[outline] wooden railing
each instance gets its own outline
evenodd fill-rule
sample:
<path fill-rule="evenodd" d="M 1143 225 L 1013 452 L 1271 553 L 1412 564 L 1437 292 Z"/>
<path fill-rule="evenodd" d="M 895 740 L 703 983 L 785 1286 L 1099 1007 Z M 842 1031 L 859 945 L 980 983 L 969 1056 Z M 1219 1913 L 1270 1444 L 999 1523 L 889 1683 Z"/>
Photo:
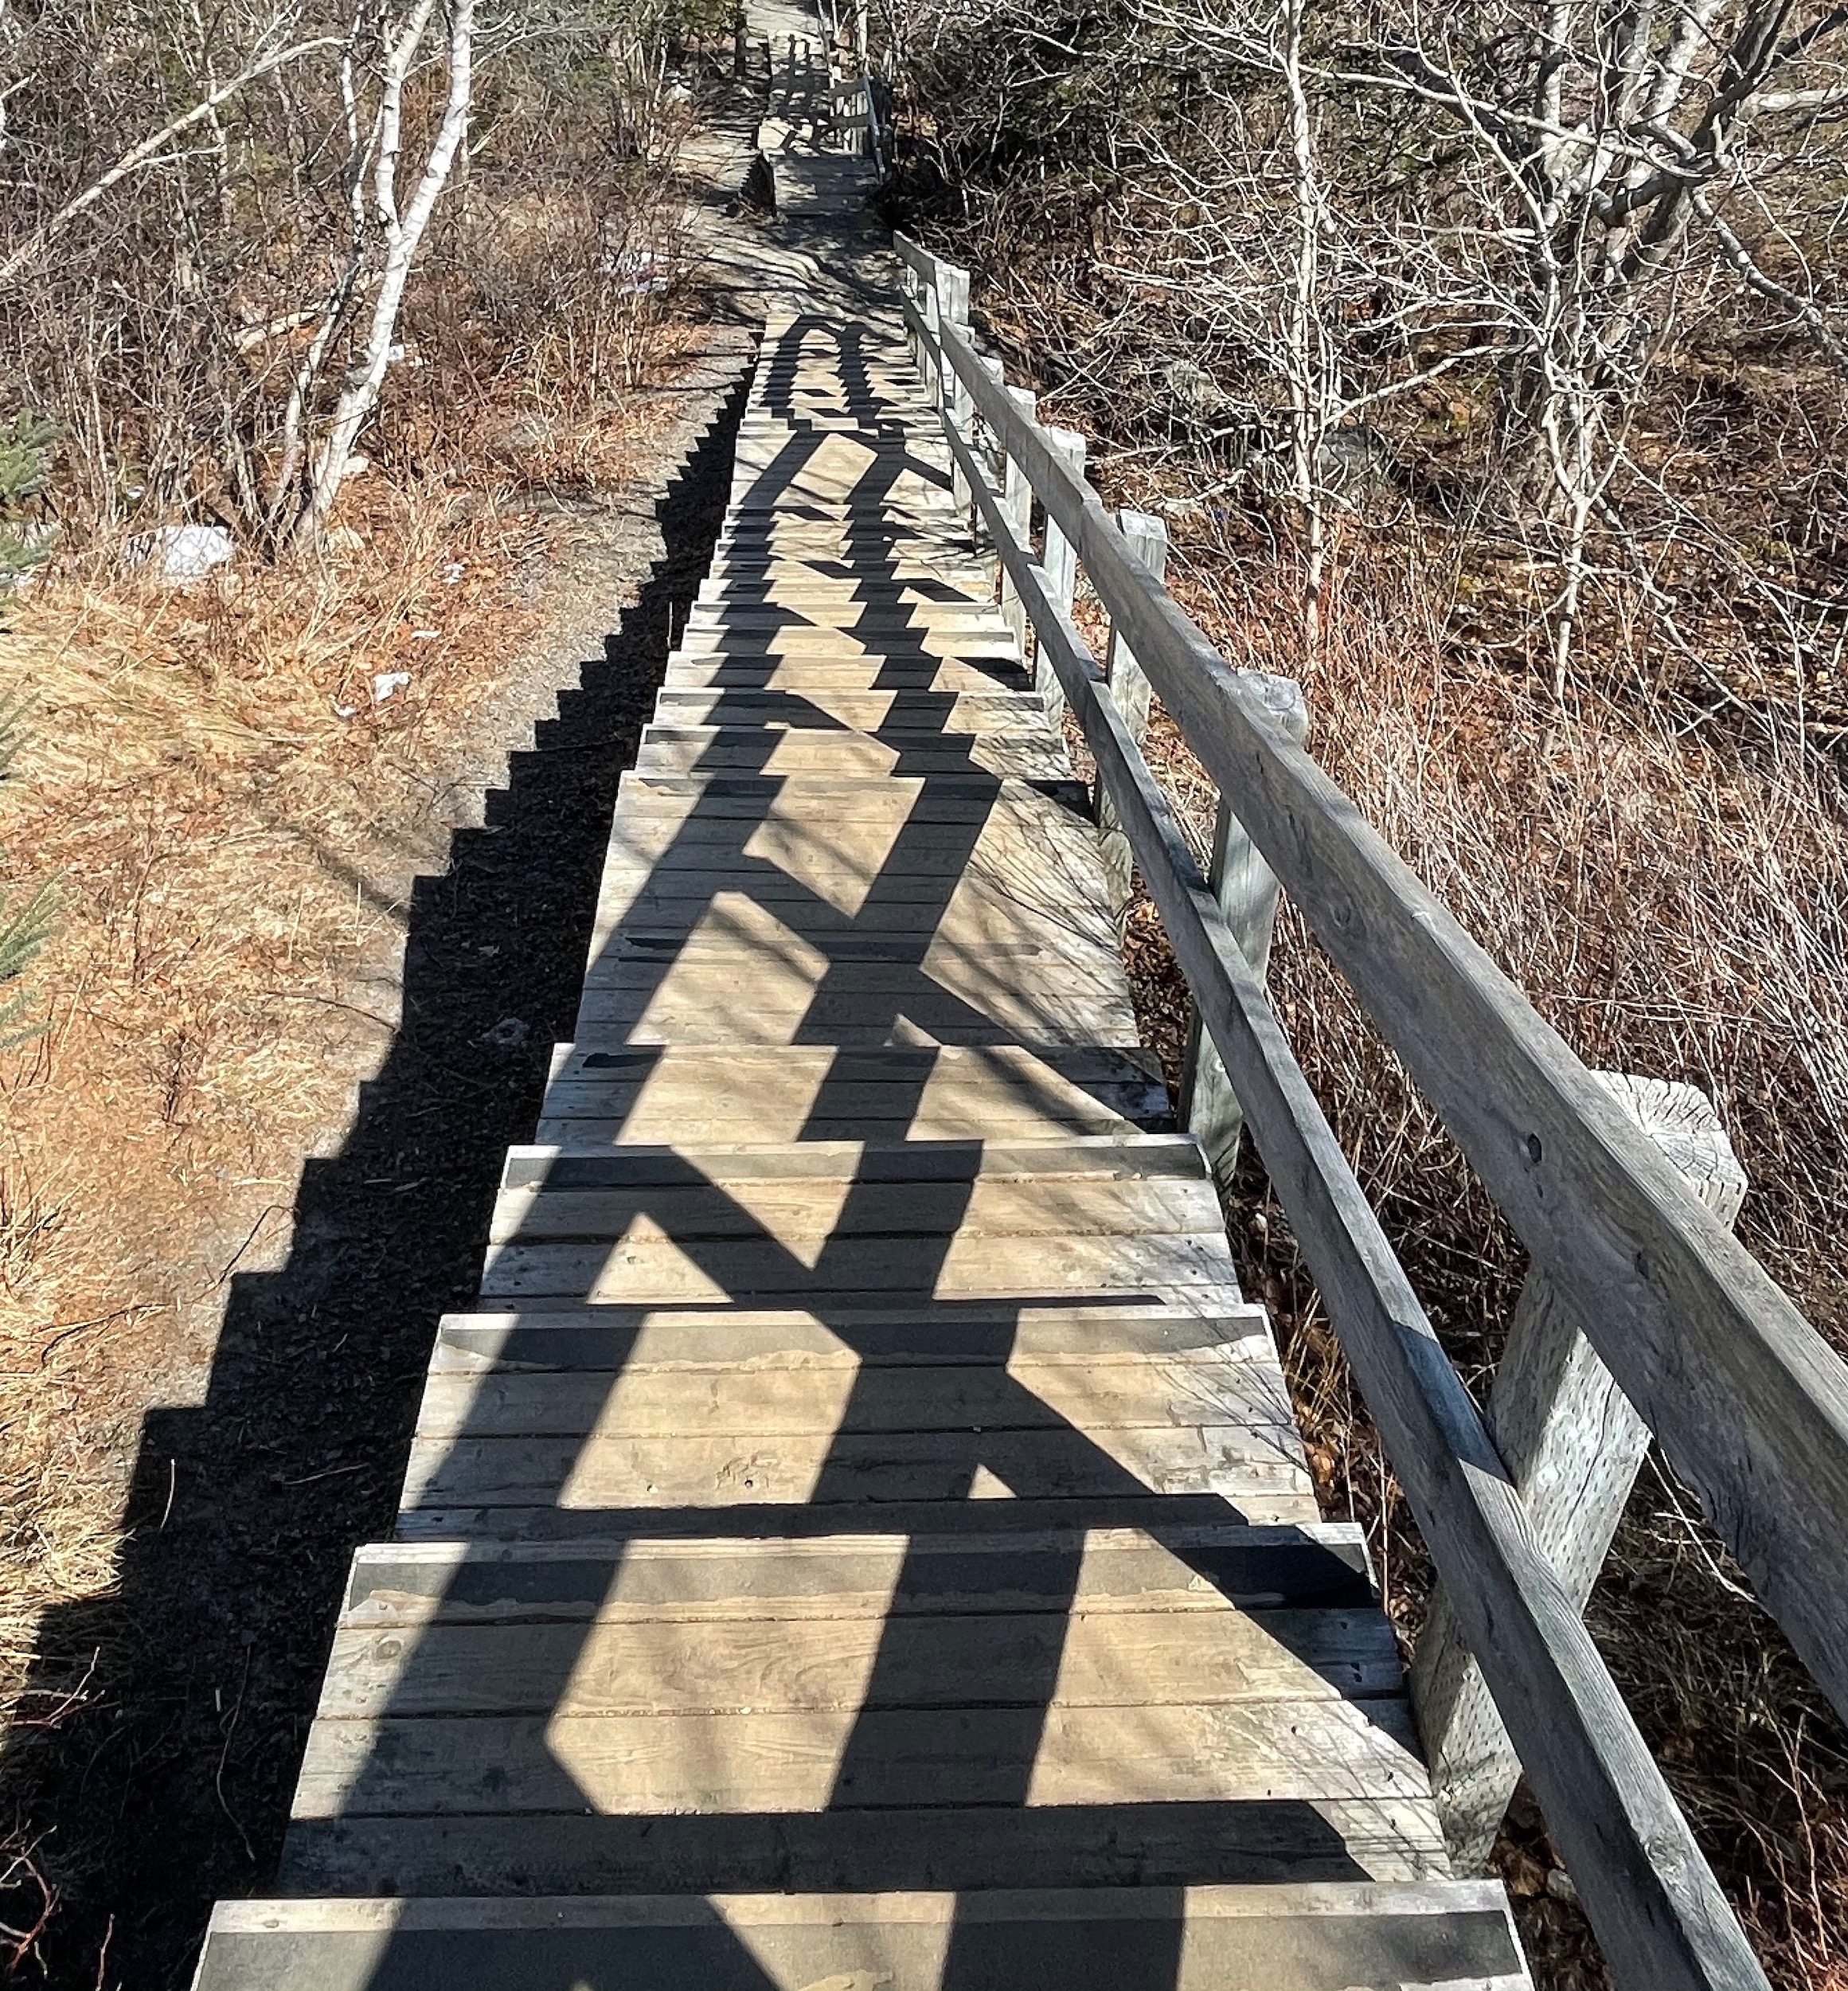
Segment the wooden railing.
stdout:
<path fill-rule="evenodd" d="M 838 79 L 833 95 L 837 108 L 834 124 L 836 131 L 858 134 L 858 148 L 872 160 L 876 173 L 883 178 L 886 165 L 886 147 L 879 106 L 879 87 L 869 53 L 868 0 L 818 0 L 831 75 Z"/>
<path fill-rule="evenodd" d="M 1155 522 L 1110 517 L 1084 479 L 1082 438 L 1037 423 L 1033 400 L 978 351 L 968 326 L 969 276 L 900 237 L 908 333 L 944 422 L 958 496 L 999 556 L 1003 608 L 1035 636 L 1039 688 L 1069 702 L 1096 764 L 1098 813 L 1123 890 L 1131 855 L 1162 917 L 1230 1092 L 1193 1075 L 1192 1121 L 1222 1169 L 1247 1122 L 1420 1526 L 1443 1587 L 1412 1679 L 1448 1833 L 1465 1849 L 1493 1835 L 1518 1756 L 1619 1982 L 1637 1991 L 1764 1985 L 1764 1976 L 1584 1625 L 1581 1610 L 1649 1433 L 1655 1436 L 1836 1707 L 1848 1714 L 1848 1371 L 1729 1230 L 1744 1180 L 1698 1093 L 1591 1073 L 1303 749 L 1302 700 L 1292 685 L 1231 669 L 1161 585 Z M 1436 1338 L 1297 1062 L 1264 989 L 1261 968 L 1279 881 L 1523 1239 L 1533 1266 L 1491 1409 L 1501 1449 Z M 1221 796 L 1213 876 L 1199 866 L 1139 745 L 1151 686 Z M 1071 620 L 1080 568 L 1111 619 L 1108 676 Z M 1550 1496 L 1563 1461 L 1582 1474 L 1584 1499 Z"/>

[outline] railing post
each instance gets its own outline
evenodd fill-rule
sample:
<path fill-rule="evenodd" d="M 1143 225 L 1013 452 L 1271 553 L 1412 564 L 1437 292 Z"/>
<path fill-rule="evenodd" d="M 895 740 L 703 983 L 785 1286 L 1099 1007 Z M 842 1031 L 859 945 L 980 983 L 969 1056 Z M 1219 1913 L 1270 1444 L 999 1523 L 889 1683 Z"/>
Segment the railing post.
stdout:
<path fill-rule="evenodd" d="M 926 331 L 920 360 L 928 397 L 932 405 L 940 407 L 942 401 L 940 336 L 941 292 L 936 280 L 920 278 L 919 303 Z"/>
<path fill-rule="evenodd" d="M 1151 684 L 1118 627 L 1112 623 L 1107 660 L 1107 675 L 1112 697 L 1132 740 L 1140 748 L 1147 733 L 1152 695 Z M 1130 902 L 1133 882 L 1134 859 L 1114 804 L 1101 781 L 1096 794 L 1104 872 L 1115 909 L 1120 915 Z M 1129 549 L 1159 581 L 1164 577 L 1168 542 L 1166 527 L 1160 518 L 1125 508 L 1118 513 L 1118 525 Z"/>
<path fill-rule="evenodd" d="M 1030 545 L 1033 491 L 1025 469 L 1012 454 L 1004 452 L 1004 471 L 1000 507 L 1022 545 Z M 1002 569 L 1000 600 L 1001 614 L 1014 632 L 1022 661 L 1027 657 L 1029 620 L 1025 604 L 1004 561 Z M 1029 424 L 1037 424 L 1037 397 L 1027 389 L 1010 386 L 1005 390 L 1016 412 Z"/>
<path fill-rule="evenodd" d="M 940 340 L 942 327 L 948 324 L 966 336 L 969 325 L 970 276 L 967 270 L 940 262 L 936 266 L 936 320 Z M 973 403 L 970 391 L 946 358 L 940 365 L 938 392 L 939 404 L 961 438 L 970 441 Z M 952 497 L 959 511 L 967 514 L 973 501 L 973 495 L 952 451 L 951 455 Z"/>
<path fill-rule="evenodd" d="M 1056 608 L 1069 617 L 1075 600 L 1078 561 L 1076 550 L 1049 514 L 1045 522 L 1045 545 L 1041 564 L 1049 578 L 1050 596 Z M 1077 432 L 1049 426 L 1042 432 L 1053 453 L 1064 461 L 1080 483 L 1084 480 L 1087 449 L 1086 439 Z M 1042 663 L 1036 671 L 1035 688 L 1045 697 L 1049 712 L 1056 718 L 1065 702 L 1059 681 L 1049 663 Z"/>
<path fill-rule="evenodd" d="M 1538 1542 L 1580 1610 L 1589 1598 L 1650 1442 L 1650 1432 L 1592 1348 L 1548 1277 L 1532 1270 L 1521 1293 L 1492 1388 L 1487 1423 Z M 1409 1682 L 1432 1770 L 1433 1789 L 1452 1862 L 1461 1874 L 1483 1872 L 1522 1768 L 1475 1659 L 1461 1637 L 1447 1598 L 1436 1591 L 1416 1651 Z M 1694 1086 L 1619 1074 L 1596 1074 L 1659 1147 L 1698 1198 L 1729 1229 L 1736 1222 L 1748 1183 L 1721 1124 L 1708 1099 Z"/>
<path fill-rule="evenodd" d="M 1222 793 L 1217 803 L 1209 880 L 1233 936 L 1260 984 L 1266 976 L 1279 902 L 1279 882 Z M 1221 1186 L 1230 1185 L 1244 1117 L 1215 1046 L 1202 1030 L 1197 1009 L 1192 1014 L 1182 1082 L 1182 1121 L 1197 1137 Z M 1299 745 L 1307 736 L 1307 714 L 1302 688 L 1296 680 L 1247 671 L 1240 678 L 1260 694 L 1272 722 Z"/>
<path fill-rule="evenodd" d="M 988 424 L 972 411 L 971 445 L 979 456 L 985 454 L 992 478 L 998 458 L 1003 465 L 1006 460 L 1005 448 Z M 985 538 L 993 540 L 986 532 L 984 513 L 971 491 L 969 518 L 972 541 L 979 547 Z M 1006 389 L 1004 363 L 998 357 L 982 356 L 979 362 L 985 374 L 1005 393 Z M 1005 577 L 1006 569 L 997 553 L 994 562 L 994 571 Z M 979 431 L 987 441 L 986 453 L 977 447 L 976 432 Z"/>

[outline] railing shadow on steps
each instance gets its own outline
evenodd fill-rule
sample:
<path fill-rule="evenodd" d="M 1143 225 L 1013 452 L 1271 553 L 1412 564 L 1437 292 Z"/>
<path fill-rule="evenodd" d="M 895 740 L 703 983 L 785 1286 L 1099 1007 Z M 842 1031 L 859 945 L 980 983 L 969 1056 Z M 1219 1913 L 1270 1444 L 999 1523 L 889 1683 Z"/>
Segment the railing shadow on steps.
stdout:
<path fill-rule="evenodd" d="M 1230 1089 L 1195 1082 L 1192 1121 L 1221 1168 L 1248 1123 L 1430 1551 L 1442 1592 L 1412 1676 L 1440 1801 L 1459 1851 L 1483 1848 L 1521 1769 L 1526 1770 L 1618 1983 L 1635 1991 L 1764 1985 L 1766 1979 L 1582 1621 L 1582 1606 L 1651 1432 L 1838 1710 L 1848 1705 L 1848 1369 L 1729 1230 L 1744 1183 L 1698 1093 L 1590 1072 L 1305 751 L 1295 687 L 1230 667 L 1162 586 L 1157 522 L 1110 516 L 1083 477 L 1083 438 L 1038 424 L 1033 401 L 977 349 L 969 324 L 969 275 L 899 235 L 907 330 L 941 419 L 974 527 L 998 554 L 1003 605 L 1036 636 L 1040 688 L 1068 700 L 1096 765 L 1098 808 L 1126 894 L 1131 855 L 1162 917 L 1197 1010 L 1204 1081 L 1217 1052 Z M 1280 882 L 1528 1247 L 1533 1266 L 1487 1424 L 1441 1347 L 1303 1075 L 1263 986 L 1264 956 Z M 1202 872 L 1139 748 L 1151 686 L 1221 794 L 1212 878 Z M 1070 614 L 1080 566 L 1111 620 L 1112 670 L 1101 671 Z M 1029 530 L 1035 500 L 1045 520 L 1043 553 Z M 1562 1477 L 1585 1494 L 1561 1501 Z"/>

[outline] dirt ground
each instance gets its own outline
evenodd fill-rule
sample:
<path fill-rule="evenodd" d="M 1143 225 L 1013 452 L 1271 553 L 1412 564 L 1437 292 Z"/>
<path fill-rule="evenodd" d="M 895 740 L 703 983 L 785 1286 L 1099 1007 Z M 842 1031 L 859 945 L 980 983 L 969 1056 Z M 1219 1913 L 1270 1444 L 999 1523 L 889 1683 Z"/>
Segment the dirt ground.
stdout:
<path fill-rule="evenodd" d="M 88 1092 L 114 1108 L 68 1128 L 69 1167 L 48 1183 L 20 1166 L 39 1088 L 57 1077 L 83 992 L 50 985 L 53 1030 L 9 1058 L 6 1238 L 23 1265 L 49 1238 L 68 1264 L 113 1269 L 97 1318 L 38 1317 L 7 1341 L 9 1421 L 30 1394 L 57 1414 L 56 1445 L 37 1462 L 53 1495 L 122 1509 L 121 1535 L 64 1545 L 63 1602 L 10 1632 L 26 1669 L 0 1774 L 10 1958 L 22 1981 L 81 1987 L 184 1985 L 211 1902 L 262 1887 L 273 1868 L 352 1547 L 389 1532 L 427 1354 L 440 1312 L 471 1300 L 503 1149 L 530 1134 L 553 1044 L 571 1031 L 610 809 L 721 522 L 749 331 L 724 324 L 690 327 L 687 365 L 651 394 L 646 475 L 589 499 L 528 500 L 529 518 L 497 513 L 498 580 L 458 616 L 456 660 L 430 693 L 410 750 L 375 756 L 346 778 L 346 819 L 312 852 L 329 890 L 351 904 L 337 976 L 281 948 L 264 1027 L 295 1038 L 268 1112 L 260 1086 L 264 1043 L 241 1045 L 237 1062 L 260 1081 L 235 1129 L 213 1121 L 213 1042 L 150 1025 L 146 1044 L 121 1043 L 120 1084 L 92 1070 Z M 131 939 L 148 1016 L 186 985 L 184 959 L 143 973 L 139 926 Z M 93 1230 L 111 1171 L 158 1191 L 113 1199 L 106 1238 L 69 1235 L 72 1217 Z M 470 620 L 533 634 L 513 655 L 470 655 Z M 252 847 L 247 886 L 262 909 L 266 847 Z M 177 853 L 171 890 L 185 894 L 189 851 Z M 27 1559 L 46 1543 L 14 1539 L 7 1552 Z M 135 1166 L 150 1142 L 162 1159 L 150 1174 Z"/>

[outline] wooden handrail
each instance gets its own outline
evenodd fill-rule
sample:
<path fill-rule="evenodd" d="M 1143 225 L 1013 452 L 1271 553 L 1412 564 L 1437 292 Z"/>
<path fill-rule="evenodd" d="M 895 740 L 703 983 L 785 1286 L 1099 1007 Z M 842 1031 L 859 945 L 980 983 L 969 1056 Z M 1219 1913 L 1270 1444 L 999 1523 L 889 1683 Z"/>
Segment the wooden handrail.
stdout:
<path fill-rule="evenodd" d="M 1580 1312 L 1600 1353 L 1683 1471 L 1838 1706 L 1848 1676 L 1842 1641 L 1844 1547 L 1828 1524 L 1848 1508 L 1848 1371 L 1513 986 L 1292 741 L 1131 552 L 1098 501 L 976 352 L 965 326 L 906 302 L 907 323 L 966 395 L 1069 541 L 1171 714 L 1368 1008 L 1528 1242 L 1536 1262 Z M 1627 1985 L 1761 1985 L 1762 1974 L 1557 1574 L 1540 1550 L 1473 1403 L 1437 1342 L 1096 667 L 979 456 L 945 407 L 944 427 L 957 464 L 1076 718 L 1357 1375 L 1442 1578 L 1612 1962 Z M 936 296 L 941 265 L 901 237 L 898 253 Z"/>
<path fill-rule="evenodd" d="M 1132 553 L 1098 499 L 993 381 L 964 329 L 945 323 L 935 329 L 942 354 L 1051 518 L 1074 542 L 1094 588 L 1184 735 L 1343 975 L 1542 1268 L 1578 1313 L 1589 1338 L 1838 1710 L 1848 1713 L 1848 1369 L 1744 1248 L 1702 1206 L 1608 1092 L 1303 749 L 1283 736 L 1212 645 Z M 900 250 L 914 271 L 928 253 L 907 242 Z"/>

